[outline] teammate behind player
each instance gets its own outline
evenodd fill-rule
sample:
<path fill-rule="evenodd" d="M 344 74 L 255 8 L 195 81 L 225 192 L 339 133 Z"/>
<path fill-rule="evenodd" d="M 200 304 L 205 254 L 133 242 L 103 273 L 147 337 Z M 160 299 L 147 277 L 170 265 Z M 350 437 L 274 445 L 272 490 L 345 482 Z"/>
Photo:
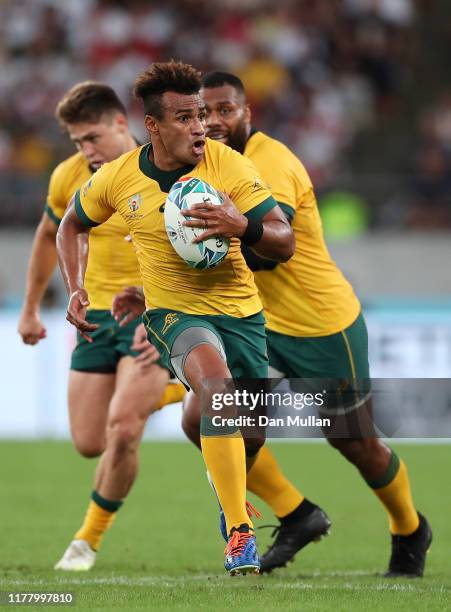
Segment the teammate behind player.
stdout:
<path fill-rule="evenodd" d="M 350 285 L 330 257 L 326 247 L 312 184 L 302 164 L 283 144 L 251 128 L 251 109 L 246 102 L 243 84 L 236 76 L 221 72 L 212 72 L 204 76 L 202 93 L 207 109 L 207 135 L 217 141 L 227 144 L 251 159 L 292 225 L 296 239 L 296 252 L 288 264 L 261 259 L 247 248 L 245 257 L 252 269 L 256 270 L 255 279 L 264 306 L 270 365 L 289 378 L 319 379 L 321 390 L 322 380 L 334 378 L 339 383 L 348 381 L 352 399 L 345 407 L 348 420 L 359 405 L 355 397 L 365 400 L 368 391 L 363 388 L 369 377 L 367 333 L 359 302 Z M 387 512 L 392 540 L 392 552 L 387 575 L 422 576 L 426 557 L 432 535 L 427 520 L 414 509 L 406 466 L 390 448 L 374 435 L 355 437 L 328 437 L 328 442 L 359 470 L 364 480 L 377 496 Z M 277 538 L 272 546 L 262 558 L 261 572 L 285 565 L 307 543 L 312 540 L 316 529 L 322 530 L 319 509 L 305 499 L 282 474 L 269 450 L 264 447 L 248 475 L 247 487 L 262 498 L 272 507 L 280 522 Z M 184 431 L 199 446 L 199 410 L 192 398 L 187 398 L 183 419 Z M 312 528 L 315 515 L 319 522 Z"/>
<path fill-rule="evenodd" d="M 136 352 L 131 349 L 133 334 L 140 320 L 119 329 L 110 313 L 113 296 L 125 285 L 142 283 L 138 264 L 126 225 L 118 214 L 103 226 L 92 232 L 89 243 L 90 252 L 86 276 L 90 299 L 83 304 L 88 320 L 97 326 L 90 339 L 80 333 L 73 353 L 69 377 L 68 402 L 71 433 L 75 447 L 84 458 L 102 455 L 96 471 L 95 484 L 85 521 L 56 568 L 66 570 L 86 570 L 92 566 L 104 532 L 110 527 L 118 510 L 136 478 L 138 466 L 138 447 L 147 417 L 160 404 L 169 376 L 168 371 L 156 364 L 158 353 L 151 345 L 138 357 L 145 369 L 135 362 Z M 56 248 L 55 239 L 58 227 L 73 193 L 103 165 L 137 146 L 129 130 L 124 106 L 109 86 L 95 82 L 86 82 L 75 85 L 63 97 L 56 108 L 56 116 L 79 151 L 56 167 L 51 177 L 46 208 L 36 233 L 29 264 L 25 299 L 19 324 L 19 332 L 25 344 L 35 344 L 46 336 L 46 331 L 40 319 L 39 310 L 42 298 L 56 264 Z M 180 385 L 168 387 L 166 403 L 180 400 L 184 390 Z"/>
<path fill-rule="evenodd" d="M 294 240 L 290 226 L 268 190 L 264 187 L 252 163 L 227 147 L 205 138 L 205 110 L 199 92 L 201 86 L 200 75 L 192 66 L 173 62 L 154 64 L 139 77 L 135 85 L 135 95 L 143 101 L 146 125 L 151 143 L 105 166 L 78 192 L 59 229 L 57 241 L 60 264 L 69 294 L 68 319 L 81 330 L 88 333 L 93 327 L 84 319 L 83 304 L 88 298 L 80 272 L 86 259 L 81 242 L 90 227 L 103 223 L 116 211 L 126 220 L 136 246 L 142 274 L 147 310 L 144 320 L 150 339 L 159 350 L 164 363 L 203 400 L 205 410 L 201 428 L 202 453 L 224 509 L 228 535 L 225 566 L 230 573 L 259 571 L 259 562 L 253 528 L 245 508 L 245 450 L 242 435 L 236 426 L 215 427 L 210 416 L 213 393 L 224 393 L 229 378 L 259 378 L 267 376 L 267 361 L 261 304 L 252 276 L 241 254 L 239 241 L 249 243 L 261 255 L 277 261 L 286 261 L 294 252 Z M 200 203 L 185 212 L 194 219 L 185 224 L 208 229 L 201 234 L 200 240 L 215 234 L 232 238 L 227 258 L 218 267 L 205 271 L 191 268 L 176 254 L 167 237 L 163 217 L 164 202 L 173 183 L 186 175 L 207 181 L 226 194 L 221 207 Z M 128 204 L 130 198 L 139 196 L 140 206 L 131 210 Z"/>

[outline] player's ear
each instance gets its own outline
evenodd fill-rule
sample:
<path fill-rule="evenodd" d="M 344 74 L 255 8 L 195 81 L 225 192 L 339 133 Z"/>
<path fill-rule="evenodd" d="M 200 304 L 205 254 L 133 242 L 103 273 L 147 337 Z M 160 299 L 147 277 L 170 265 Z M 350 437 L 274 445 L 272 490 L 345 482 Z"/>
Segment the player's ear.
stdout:
<path fill-rule="evenodd" d="M 250 123 L 251 121 L 251 109 L 249 104 L 246 104 L 244 108 L 244 110 L 245 120 Z"/>
<path fill-rule="evenodd" d="M 117 126 L 123 131 L 124 131 L 129 128 L 128 127 L 128 121 L 126 117 L 123 113 L 117 113 L 114 118 L 114 120 Z"/>
<path fill-rule="evenodd" d="M 151 134 L 158 134 L 159 130 L 158 125 L 154 117 L 150 115 L 145 115 L 144 123 L 146 128 L 150 135 Z"/>

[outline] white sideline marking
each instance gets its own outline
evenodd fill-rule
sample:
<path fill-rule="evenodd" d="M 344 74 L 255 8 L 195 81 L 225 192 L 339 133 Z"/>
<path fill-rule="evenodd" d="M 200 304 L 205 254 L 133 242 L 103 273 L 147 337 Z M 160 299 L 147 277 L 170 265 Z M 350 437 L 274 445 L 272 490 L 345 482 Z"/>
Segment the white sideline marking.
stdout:
<path fill-rule="evenodd" d="M 255 577 L 249 579 L 237 578 L 231 579 L 226 576 L 196 575 L 192 576 L 152 576 L 136 578 L 131 578 L 127 576 L 103 577 L 88 577 L 84 578 L 72 577 L 60 577 L 53 579 L 23 580 L 25 579 L 10 580 L 0 579 L 0 585 L 17 586 L 25 585 L 36 587 L 52 584 L 73 586 L 80 585 L 84 586 L 95 585 L 150 587 L 154 586 L 172 588 L 177 585 L 202 582 L 206 586 L 217 588 L 247 586 L 256 586 Z M 257 584 L 268 590 L 318 590 L 339 589 L 345 591 L 386 591 L 424 593 L 432 593 L 449 592 L 450 589 L 445 586 L 439 587 L 419 587 L 412 584 L 392 583 L 381 577 L 382 582 L 378 584 L 366 584 L 362 585 L 345 582 L 341 584 L 322 584 L 300 579 L 290 578 L 290 582 L 276 581 L 267 577 L 262 577 Z M 378 579 L 374 572 L 356 570 L 345 572 L 330 572 L 326 573 L 314 572 L 311 577 L 318 578 L 334 578 L 373 577 Z"/>

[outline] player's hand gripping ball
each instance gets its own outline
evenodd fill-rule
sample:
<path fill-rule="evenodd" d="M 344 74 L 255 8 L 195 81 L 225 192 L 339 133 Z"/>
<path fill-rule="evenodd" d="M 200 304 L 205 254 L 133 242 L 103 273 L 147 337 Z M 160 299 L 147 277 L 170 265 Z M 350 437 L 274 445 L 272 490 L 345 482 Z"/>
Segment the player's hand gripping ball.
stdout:
<path fill-rule="evenodd" d="M 193 240 L 203 233 L 206 229 L 183 226 L 184 222 L 192 218 L 182 215 L 180 211 L 191 208 L 194 204 L 205 202 L 216 205 L 222 205 L 222 200 L 217 191 L 209 184 L 199 179 L 191 177 L 186 177 L 174 183 L 166 200 L 164 211 L 164 216 L 167 235 L 173 247 L 179 256 L 190 266 L 197 269 L 210 269 L 221 263 L 227 254 L 230 242 L 228 238 L 220 237 L 212 237 L 194 245 Z"/>

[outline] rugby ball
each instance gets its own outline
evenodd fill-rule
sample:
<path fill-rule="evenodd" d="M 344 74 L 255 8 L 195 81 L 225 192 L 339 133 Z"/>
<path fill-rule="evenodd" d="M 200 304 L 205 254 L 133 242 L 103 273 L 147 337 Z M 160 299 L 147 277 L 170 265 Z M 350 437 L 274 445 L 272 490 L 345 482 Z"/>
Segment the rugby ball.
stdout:
<path fill-rule="evenodd" d="M 212 268 L 221 263 L 227 254 L 230 242 L 228 238 L 218 237 L 213 237 L 199 243 L 193 243 L 193 239 L 202 234 L 206 229 L 183 226 L 183 221 L 191 219 L 182 215 L 181 211 L 189 208 L 197 203 L 206 202 L 217 205 L 223 204 L 221 198 L 217 191 L 209 184 L 197 178 L 191 177 L 184 177 L 175 183 L 170 190 L 165 203 L 164 216 L 166 231 L 169 239 L 175 251 L 190 267 L 202 270 Z"/>

